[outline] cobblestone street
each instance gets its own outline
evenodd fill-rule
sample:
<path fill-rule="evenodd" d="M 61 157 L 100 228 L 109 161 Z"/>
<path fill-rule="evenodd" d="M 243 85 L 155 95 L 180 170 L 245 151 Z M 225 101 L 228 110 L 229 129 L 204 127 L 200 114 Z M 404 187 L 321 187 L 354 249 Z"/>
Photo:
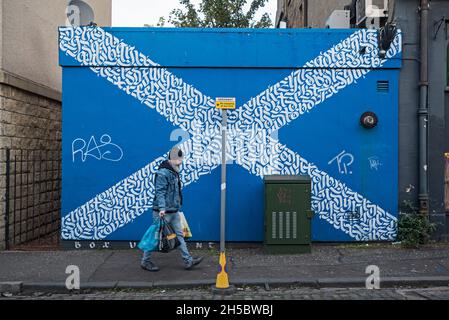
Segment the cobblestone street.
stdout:
<path fill-rule="evenodd" d="M 370 290 L 359 288 L 327 288 L 323 289 L 303 288 L 274 288 L 270 290 L 266 290 L 260 287 L 247 287 L 245 288 L 238 288 L 236 294 L 229 296 L 222 296 L 212 295 L 209 289 L 172 290 L 118 291 L 108 291 L 88 292 L 69 294 L 34 293 L 18 295 L 3 294 L 0 300 L 449 300 L 449 287 L 423 288 L 405 288 Z"/>

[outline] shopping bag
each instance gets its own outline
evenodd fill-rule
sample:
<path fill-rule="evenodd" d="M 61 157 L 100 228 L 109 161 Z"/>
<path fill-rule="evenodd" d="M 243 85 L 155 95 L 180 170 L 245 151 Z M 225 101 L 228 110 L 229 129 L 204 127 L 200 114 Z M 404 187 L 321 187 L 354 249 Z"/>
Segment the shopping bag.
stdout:
<path fill-rule="evenodd" d="M 159 233 L 161 225 L 161 219 L 157 219 L 149 228 L 144 235 L 138 245 L 138 248 L 145 252 L 146 251 L 156 251 L 158 250 L 159 240 Z"/>
<path fill-rule="evenodd" d="M 180 243 L 175 232 L 171 226 L 165 219 L 166 218 L 162 218 L 159 233 L 159 252 L 167 253 L 177 248 L 180 244 Z"/>
<path fill-rule="evenodd" d="M 183 212 L 179 212 L 179 214 L 181 222 L 182 228 L 183 228 L 184 238 L 192 238 L 192 235 L 191 230 L 188 224 L 184 214 Z"/>

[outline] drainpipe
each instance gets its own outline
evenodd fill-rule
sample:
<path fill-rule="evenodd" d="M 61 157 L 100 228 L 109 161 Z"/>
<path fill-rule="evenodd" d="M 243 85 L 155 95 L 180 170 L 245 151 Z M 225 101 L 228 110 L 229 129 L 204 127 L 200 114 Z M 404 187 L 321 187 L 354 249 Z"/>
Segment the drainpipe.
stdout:
<path fill-rule="evenodd" d="M 420 31 L 420 57 L 421 61 L 420 66 L 420 81 L 419 85 L 420 89 L 420 103 L 418 111 L 419 123 L 419 193 L 418 197 L 419 201 L 419 210 L 421 214 L 428 214 L 428 152 L 427 154 L 428 147 L 427 143 L 428 141 L 428 88 L 429 84 L 428 79 L 428 24 L 429 4 L 429 0 L 421 0 L 420 9 L 421 22 Z"/>
<path fill-rule="evenodd" d="M 309 27 L 308 24 L 308 17 L 309 19 L 308 10 L 308 0 L 303 0 L 304 19 L 303 21 L 304 27 L 304 28 L 308 28 Z"/>

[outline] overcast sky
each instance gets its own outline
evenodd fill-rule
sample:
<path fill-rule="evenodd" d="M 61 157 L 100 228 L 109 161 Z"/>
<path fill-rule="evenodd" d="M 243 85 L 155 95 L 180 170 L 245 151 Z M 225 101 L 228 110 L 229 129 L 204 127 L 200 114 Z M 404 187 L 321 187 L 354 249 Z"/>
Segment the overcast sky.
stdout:
<path fill-rule="evenodd" d="M 172 9 L 176 8 L 180 8 L 179 0 L 113 0 L 112 26 L 121 27 L 141 27 L 147 24 L 156 26 L 159 18 L 163 16 L 167 18 Z M 265 12 L 269 12 L 274 25 L 276 12 L 277 0 L 269 0 L 265 7 L 258 12 L 258 18 Z M 192 3 L 197 4 L 201 1 L 199 0 L 192 0 Z"/>

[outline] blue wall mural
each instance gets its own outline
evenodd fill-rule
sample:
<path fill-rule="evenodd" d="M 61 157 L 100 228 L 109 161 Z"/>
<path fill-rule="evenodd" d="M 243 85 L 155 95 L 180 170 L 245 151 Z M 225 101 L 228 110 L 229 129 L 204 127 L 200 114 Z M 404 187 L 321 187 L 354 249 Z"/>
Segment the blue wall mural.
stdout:
<path fill-rule="evenodd" d="M 312 208 L 315 212 L 312 224 L 313 241 L 347 241 L 394 240 L 397 232 L 397 145 L 398 73 L 401 66 L 401 33 L 397 34 L 385 58 L 379 58 L 376 30 L 348 30 L 290 29 L 286 30 L 220 29 L 200 29 L 61 27 L 59 31 L 60 64 L 63 68 L 63 159 L 62 240 L 139 240 L 150 224 L 153 195 L 153 175 L 171 147 L 177 144 L 187 153 L 182 172 L 185 202 L 183 207 L 196 241 L 219 241 L 221 137 L 221 112 L 215 108 L 215 97 L 236 97 L 238 108 L 229 112 L 227 155 L 228 165 L 227 240 L 232 241 L 263 241 L 263 176 L 271 174 L 300 174 L 312 177 Z M 367 130 L 360 125 L 360 116 L 367 111 L 375 112 L 380 122 L 375 128 Z"/>

